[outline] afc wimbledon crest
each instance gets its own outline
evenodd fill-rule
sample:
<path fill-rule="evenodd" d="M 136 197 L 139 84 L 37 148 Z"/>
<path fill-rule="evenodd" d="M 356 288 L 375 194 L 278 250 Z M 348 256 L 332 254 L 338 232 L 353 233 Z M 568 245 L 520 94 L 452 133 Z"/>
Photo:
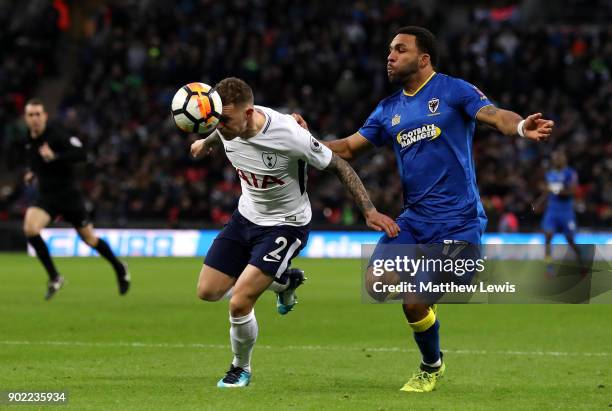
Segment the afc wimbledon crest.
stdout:
<path fill-rule="evenodd" d="M 435 113 L 437 110 L 439 106 L 439 99 L 437 98 L 431 98 L 428 103 L 428 107 L 431 113 Z"/>
<path fill-rule="evenodd" d="M 263 152 L 262 154 L 262 158 L 264 163 L 268 168 L 273 169 L 276 164 L 277 160 L 277 154 L 273 152 Z"/>
<path fill-rule="evenodd" d="M 399 114 L 396 114 L 392 119 L 391 123 L 393 127 L 394 126 L 400 123 L 401 118 Z"/>

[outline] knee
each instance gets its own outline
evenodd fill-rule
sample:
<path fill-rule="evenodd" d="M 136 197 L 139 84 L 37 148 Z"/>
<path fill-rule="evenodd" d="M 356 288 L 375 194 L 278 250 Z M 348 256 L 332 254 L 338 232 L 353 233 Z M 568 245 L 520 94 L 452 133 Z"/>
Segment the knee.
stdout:
<path fill-rule="evenodd" d="M 230 315 L 233 317 L 240 317 L 248 315 L 253 309 L 254 303 L 249 299 L 244 296 L 238 295 L 233 295 L 230 301 L 229 307 Z"/>
<path fill-rule="evenodd" d="M 27 214 L 25 220 L 24 218 L 23 227 L 23 231 L 26 237 L 32 237 L 36 236 L 40 234 L 41 229 L 40 225 L 36 223 L 35 219 L 31 218 L 30 217 L 29 219 Z"/>
<path fill-rule="evenodd" d="M 32 237 L 38 236 L 40 233 L 40 228 L 35 225 L 25 222 L 23 226 L 23 231 L 25 235 L 27 238 Z"/>
<path fill-rule="evenodd" d="M 408 313 L 414 313 L 425 312 L 430 308 L 426 305 L 417 303 L 405 303 L 407 304 L 403 304 L 404 311 Z"/>
<path fill-rule="evenodd" d="M 213 302 L 217 301 L 221 299 L 225 293 L 208 287 L 206 283 L 199 283 L 197 289 L 197 295 L 199 299 L 206 301 Z"/>
<path fill-rule="evenodd" d="M 366 291 L 370 297 L 377 301 L 381 302 L 386 299 L 387 293 L 384 292 L 378 287 L 380 282 L 381 282 L 380 277 L 374 275 L 371 266 L 366 273 L 365 278 L 365 285 Z"/>
<path fill-rule="evenodd" d="M 429 309 L 430 309 L 429 305 L 421 303 L 406 303 L 402 305 L 405 315 L 409 322 L 416 322 L 421 320 L 426 317 L 429 313 Z"/>
<path fill-rule="evenodd" d="M 369 267 L 366 273 L 364 284 L 365 282 L 366 291 L 370 297 L 377 301 L 382 302 L 393 296 L 388 292 L 389 287 L 399 284 L 400 279 L 396 272 L 385 272 L 381 275 L 375 275 L 372 267 Z"/>
<path fill-rule="evenodd" d="M 84 236 L 81 236 L 81 238 L 88 246 L 92 247 L 96 247 L 98 243 L 98 239 L 96 236 L 92 235 L 88 235 Z"/>

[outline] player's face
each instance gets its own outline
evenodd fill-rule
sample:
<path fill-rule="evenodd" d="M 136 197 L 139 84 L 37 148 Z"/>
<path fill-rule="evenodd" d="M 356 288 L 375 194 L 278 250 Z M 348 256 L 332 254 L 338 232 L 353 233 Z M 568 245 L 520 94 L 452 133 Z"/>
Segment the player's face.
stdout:
<path fill-rule="evenodd" d="M 34 105 L 28 104 L 25 108 L 25 114 L 24 112 L 25 121 L 27 126 L 30 130 L 33 137 L 37 137 L 42 134 L 46 126 L 48 115 L 44 109 L 43 105 Z"/>
<path fill-rule="evenodd" d="M 389 80 L 394 83 L 404 83 L 408 78 L 419 70 L 419 62 L 424 55 L 419 50 L 416 43 L 416 36 L 405 34 L 398 34 L 392 41 L 389 47 L 389 54 L 387 60 L 387 72 Z"/>
<path fill-rule="evenodd" d="M 222 114 L 217 128 L 226 139 L 232 139 L 241 135 L 245 135 L 247 129 L 249 117 L 249 105 L 239 105 L 231 104 L 229 105 L 224 105 L 222 109 Z"/>
<path fill-rule="evenodd" d="M 552 162 L 554 167 L 558 169 L 562 169 L 562 168 L 566 167 L 567 161 L 567 160 L 564 154 L 560 152 L 554 152 L 552 156 Z"/>

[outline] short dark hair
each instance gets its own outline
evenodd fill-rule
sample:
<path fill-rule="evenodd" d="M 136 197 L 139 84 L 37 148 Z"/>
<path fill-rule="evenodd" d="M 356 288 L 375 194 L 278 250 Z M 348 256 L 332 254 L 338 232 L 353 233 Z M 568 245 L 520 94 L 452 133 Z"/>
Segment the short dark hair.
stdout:
<path fill-rule="evenodd" d="M 35 97 L 27 100 L 25 105 L 39 105 L 44 107 L 44 103 L 43 102 L 40 98 Z"/>
<path fill-rule="evenodd" d="M 403 34 L 412 35 L 416 37 L 416 44 L 420 52 L 429 54 L 431 63 L 433 67 L 437 66 L 439 58 L 437 39 L 432 32 L 425 28 L 417 26 L 405 26 L 397 30 L 396 35 Z"/>
<path fill-rule="evenodd" d="M 254 99 L 253 92 L 250 86 L 244 81 L 235 77 L 229 77 L 220 81 L 215 87 L 221 98 L 223 106 L 224 105 L 236 104 L 235 105 L 247 103 L 248 104 L 254 104 Z"/>

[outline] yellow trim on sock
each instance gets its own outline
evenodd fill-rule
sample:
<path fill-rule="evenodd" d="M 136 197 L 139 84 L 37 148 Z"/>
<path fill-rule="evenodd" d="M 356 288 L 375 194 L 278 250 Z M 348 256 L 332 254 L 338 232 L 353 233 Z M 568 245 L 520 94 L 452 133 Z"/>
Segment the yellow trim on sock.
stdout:
<path fill-rule="evenodd" d="M 429 307 L 428 313 L 424 318 L 418 321 L 413 323 L 409 323 L 410 327 L 416 332 L 423 332 L 429 329 L 434 324 L 436 320 L 436 316 L 433 310 Z"/>
<path fill-rule="evenodd" d="M 433 304 L 431 307 L 432 310 L 436 316 L 437 318 L 438 314 L 438 306 L 437 304 Z"/>

